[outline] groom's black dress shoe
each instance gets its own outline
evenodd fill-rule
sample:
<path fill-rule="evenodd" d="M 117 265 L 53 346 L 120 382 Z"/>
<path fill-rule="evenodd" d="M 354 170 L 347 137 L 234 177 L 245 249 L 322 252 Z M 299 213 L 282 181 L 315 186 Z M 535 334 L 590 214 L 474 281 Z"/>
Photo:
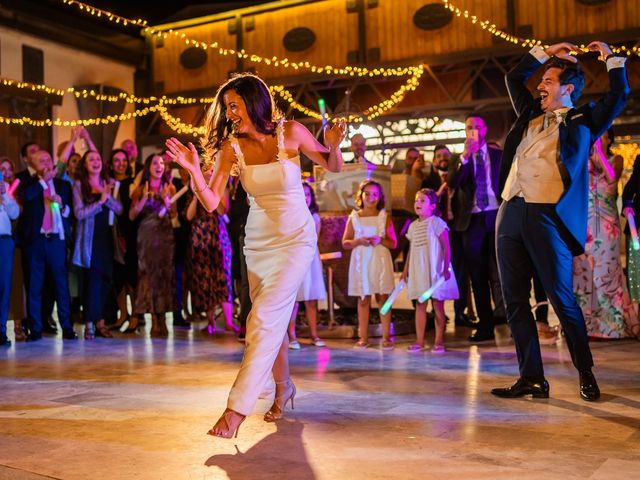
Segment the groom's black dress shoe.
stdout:
<path fill-rule="evenodd" d="M 533 398 L 549 398 L 549 383 L 543 378 L 540 380 L 533 380 L 520 377 L 511 387 L 503 388 L 495 388 L 491 390 L 491 394 L 499 397 L 508 398 L 512 398 L 521 397 L 525 395 L 532 395 Z"/>
<path fill-rule="evenodd" d="M 581 398 L 587 401 L 594 401 L 600 398 L 600 391 L 595 378 L 591 370 L 585 370 L 579 371 L 580 390 L 580 394 Z"/>

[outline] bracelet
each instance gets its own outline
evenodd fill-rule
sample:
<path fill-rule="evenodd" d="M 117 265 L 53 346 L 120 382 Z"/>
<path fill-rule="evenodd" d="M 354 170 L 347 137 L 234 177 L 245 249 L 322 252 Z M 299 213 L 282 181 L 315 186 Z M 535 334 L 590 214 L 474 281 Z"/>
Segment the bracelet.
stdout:
<path fill-rule="evenodd" d="M 192 178 L 191 181 L 191 187 L 194 193 L 198 194 L 199 193 L 203 192 L 207 187 L 206 181 L 205 184 L 202 188 L 198 190 L 196 187 L 195 183 Z"/>

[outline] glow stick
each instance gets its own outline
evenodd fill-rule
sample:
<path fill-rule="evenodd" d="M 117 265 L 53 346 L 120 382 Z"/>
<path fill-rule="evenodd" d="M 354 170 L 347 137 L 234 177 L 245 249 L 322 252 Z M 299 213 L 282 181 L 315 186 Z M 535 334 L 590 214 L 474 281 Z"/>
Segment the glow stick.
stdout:
<path fill-rule="evenodd" d="M 397 298 L 400 292 L 405 288 L 406 284 L 404 280 L 400 280 L 400 281 L 396 286 L 388 298 L 380 309 L 380 315 L 386 315 Z"/>
<path fill-rule="evenodd" d="M 9 187 L 6 191 L 7 194 L 12 197 L 17 189 L 20 183 L 20 179 L 18 178 L 16 178 Z"/>
<path fill-rule="evenodd" d="M 52 211 L 53 221 L 58 231 L 58 234 L 61 240 L 64 240 L 64 227 L 62 221 L 60 206 L 58 202 L 53 201 L 50 205 Z"/>
<path fill-rule="evenodd" d="M 318 99 L 318 104 L 319 108 L 322 118 L 322 124 L 323 128 L 327 128 L 328 122 L 326 115 L 326 106 L 325 101 L 323 98 L 319 98 L 321 99 Z"/>
<path fill-rule="evenodd" d="M 171 205 L 177 201 L 180 198 L 187 192 L 189 188 L 188 184 L 187 184 L 172 197 L 171 196 L 170 203 Z"/>
<path fill-rule="evenodd" d="M 435 283 L 421 295 L 418 299 L 418 303 L 423 303 L 429 299 L 437 288 L 439 288 L 443 283 L 444 285 L 445 280 L 444 276 L 442 276 L 437 279 Z"/>
<path fill-rule="evenodd" d="M 640 250 L 640 241 L 639 241 L 637 229 L 635 221 L 635 217 L 634 213 L 632 209 L 627 209 L 627 218 L 631 235 L 632 237 L 633 249 L 637 251 Z"/>

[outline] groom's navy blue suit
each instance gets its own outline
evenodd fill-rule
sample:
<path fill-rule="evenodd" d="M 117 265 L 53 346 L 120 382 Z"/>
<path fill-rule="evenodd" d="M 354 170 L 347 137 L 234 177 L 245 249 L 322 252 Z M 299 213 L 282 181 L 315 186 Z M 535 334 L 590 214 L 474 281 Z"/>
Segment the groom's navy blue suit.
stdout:
<path fill-rule="evenodd" d="M 583 253 L 586 240 L 588 212 L 588 158 L 592 145 L 611 125 L 614 119 L 623 109 L 630 91 L 625 67 L 609 69 L 610 90 L 599 101 L 570 109 L 559 127 L 559 141 L 557 163 L 564 189 L 557 203 L 527 203 L 521 195 L 502 203 L 498 215 L 496 244 L 497 256 L 508 320 L 516 346 L 521 377 L 540 379 L 544 375 L 536 326 L 530 307 L 529 300 L 533 270 L 537 272 L 549 299 L 559 317 L 575 367 L 579 370 L 589 370 L 593 363 L 583 316 L 573 294 L 572 257 Z M 507 87 L 518 118 L 505 140 L 500 177 L 500 192 L 504 187 L 518 147 L 527 131 L 530 121 L 543 114 L 539 99 L 535 99 L 526 86 L 527 81 L 542 64 L 530 52 L 506 76 Z"/>

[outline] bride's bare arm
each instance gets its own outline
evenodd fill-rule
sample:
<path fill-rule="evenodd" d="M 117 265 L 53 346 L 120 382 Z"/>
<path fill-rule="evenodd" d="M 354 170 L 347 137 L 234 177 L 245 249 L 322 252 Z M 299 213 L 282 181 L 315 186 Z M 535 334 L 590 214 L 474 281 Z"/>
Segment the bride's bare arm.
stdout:
<path fill-rule="evenodd" d="M 325 146 L 323 145 L 310 133 L 308 129 L 301 124 L 295 121 L 288 121 L 285 125 L 285 133 L 287 140 L 301 152 L 315 163 L 322 166 L 328 170 L 334 172 L 340 172 L 342 169 L 343 161 L 342 154 L 339 147 L 346 135 L 346 125 L 343 121 L 339 121 L 326 128 L 324 135 Z"/>
<path fill-rule="evenodd" d="M 166 143 L 168 154 L 171 158 L 188 171 L 191 177 L 191 187 L 196 196 L 205 209 L 209 212 L 215 211 L 224 196 L 226 184 L 227 184 L 232 166 L 235 161 L 235 155 L 228 141 L 223 142 L 222 146 L 216 157 L 212 175 L 208 185 L 201 169 L 199 156 L 193 144 L 189 143 L 188 147 L 184 145 L 177 139 L 171 137 Z"/>

